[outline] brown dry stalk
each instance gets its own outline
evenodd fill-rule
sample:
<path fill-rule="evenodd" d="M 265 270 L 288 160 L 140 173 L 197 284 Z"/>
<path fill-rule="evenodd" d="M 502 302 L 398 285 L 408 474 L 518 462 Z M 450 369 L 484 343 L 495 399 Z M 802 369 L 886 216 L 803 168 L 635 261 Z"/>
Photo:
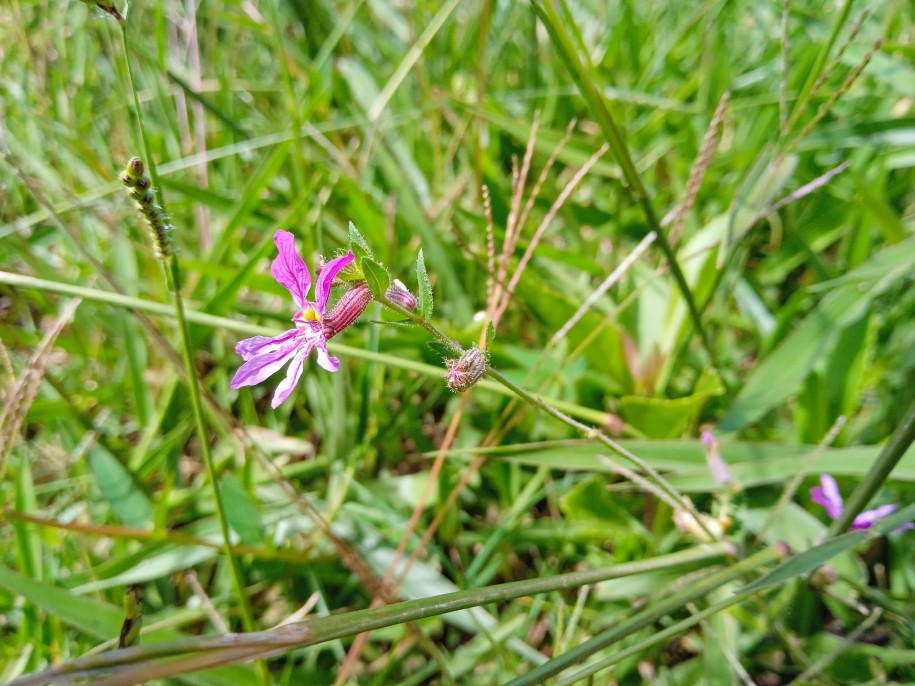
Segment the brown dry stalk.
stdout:
<path fill-rule="evenodd" d="M 518 238 L 513 238 L 514 234 L 521 231 L 522 226 L 518 223 L 520 209 L 520 205 L 535 144 L 537 131 L 539 127 L 539 112 L 535 112 L 527 145 L 523 165 L 521 171 L 517 170 L 516 161 L 513 159 L 512 188 L 512 198 L 510 210 L 507 219 L 502 254 L 498 263 L 498 270 L 494 290 L 489 295 L 487 311 L 491 313 L 496 306 L 502 294 L 504 281 L 506 276 L 512 247 L 516 242 Z"/>
<path fill-rule="evenodd" d="M 577 119 L 572 119 L 568 125 L 565 134 L 551 153 L 528 198 L 528 200 L 518 221 L 519 226 L 524 227 L 530 212 L 549 173 L 562 150 L 571 138 L 574 128 L 577 123 Z M 513 253 L 520 233 L 520 229 L 513 238 L 513 241 L 509 249 L 509 254 Z"/>
<path fill-rule="evenodd" d="M 508 305 L 515 289 L 544 232 L 567 199 L 578 184 L 596 163 L 609 149 L 609 145 L 605 143 L 589 159 L 582 168 L 578 170 L 559 195 L 535 232 L 497 307 L 492 318 L 494 326 L 497 326 L 500 319 Z"/>
<path fill-rule="evenodd" d="M 486 292 L 491 295 L 494 289 L 495 267 L 494 226 L 492 215 L 491 202 L 488 186 L 483 185 L 481 189 L 483 204 L 484 215 L 486 222 L 487 256 L 487 285 Z"/>
<path fill-rule="evenodd" d="M 82 299 L 76 298 L 65 305 L 56 319 L 48 329 L 28 360 L 25 368 L 20 376 L 10 387 L 4 401 L 4 406 L 0 416 L 0 477 L 5 471 L 6 460 L 18 440 L 23 422 L 36 395 L 47 366 L 50 352 L 56 339 L 71 320 Z"/>
<path fill-rule="evenodd" d="M 686 217 L 692 208 L 705 175 L 710 164 L 719 139 L 720 132 L 729 101 L 730 93 L 726 91 L 722 96 L 715 110 L 705 135 L 698 155 L 691 169 L 683 201 L 674 210 L 673 225 L 669 235 L 669 241 L 671 245 L 675 245 L 681 233 Z"/>

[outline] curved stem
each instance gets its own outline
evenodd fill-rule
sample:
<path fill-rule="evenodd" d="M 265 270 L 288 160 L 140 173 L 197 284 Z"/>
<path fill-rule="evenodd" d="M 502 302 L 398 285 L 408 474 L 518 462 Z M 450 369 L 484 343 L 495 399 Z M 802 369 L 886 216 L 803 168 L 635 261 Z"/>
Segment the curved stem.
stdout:
<path fill-rule="evenodd" d="M 599 441 L 615 453 L 628 461 L 656 481 L 660 488 L 678 504 L 682 509 L 690 514 L 711 541 L 719 538 L 710 531 L 689 499 L 684 497 L 665 480 L 663 476 L 647 463 L 621 446 L 597 428 L 579 422 L 525 389 L 513 383 L 500 373 L 487 364 L 485 374 L 502 385 L 518 397 L 582 433 L 584 437 Z M 417 314 L 385 299 L 380 300 L 383 304 L 430 332 L 433 336 L 459 353 L 463 351 L 461 346 L 441 332 L 432 324 Z"/>

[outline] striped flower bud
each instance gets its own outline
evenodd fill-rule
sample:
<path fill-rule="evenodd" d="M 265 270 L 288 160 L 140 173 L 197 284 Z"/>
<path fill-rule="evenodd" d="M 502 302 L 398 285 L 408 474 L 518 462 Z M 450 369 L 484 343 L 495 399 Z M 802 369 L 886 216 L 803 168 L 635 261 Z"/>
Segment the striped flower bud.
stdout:
<path fill-rule="evenodd" d="M 486 369 L 486 361 L 484 353 L 478 348 L 472 348 L 465 351 L 458 360 L 445 359 L 448 370 L 444 376 L 448 387 L 454 392 L 464 392 L 480 380 Z"/>
<path fill-rule="evenodd" d="M 145 173 L 145 166 L 140 158 L 135 157 L 131 159 L 120 178 L 122 182 L 128 189 L 128 194 L 133 198 L 136 207 L 145 220 L 150 229 L 157 257 L 163 259 L 171 256 L 172 252 L 170 233 L 172 229 L 171 225 L 167 223 L 161 210 L 155 203 L 155 197 L 151 187 L 150 177 Z"/>
<path fill-rule="evenodd" d="M 385 298 L 391 302 L 411 312 L 415 310 L 417 304 L 416 299 L 404 285 L 401 281 L 394 279 L 392 284 L 385 293 Z"/>
<path fill-rule="evenodd" d="M 329 339 L 336 335 L 355 322 L 364 311 L 371 300 L 371 293 L 367 284 L 363 282 L 355 285 L 341 297 L 331 312 L 326 315 L 323 320 L 323 331 L 325 339 Z"/>

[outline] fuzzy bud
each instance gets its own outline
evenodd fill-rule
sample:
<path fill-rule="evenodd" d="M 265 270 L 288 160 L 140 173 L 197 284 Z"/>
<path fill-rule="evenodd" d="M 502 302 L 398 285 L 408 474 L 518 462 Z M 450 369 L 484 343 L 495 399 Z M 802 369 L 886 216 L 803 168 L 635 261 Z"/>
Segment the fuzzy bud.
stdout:
<path fill-rule="evenodd" d="M 145 173 L 145 166 L 140 158 L 134 157 L 129 162 L 120 177 L 121 182 L 127 187 L 128 193 L 135 202 L 136 208 L 144 218 L 150 229 L 157 257 L 163 259 L 172 255 L 170 232 L 173 228 L 165 220 L 160 208 L 155 203 L 155 197 L 151 187 L 150 177 Z"/>
<path fill-rule="evenodd" d="M 486 369 L 486 363 L 485 354 L 478 348 L 472 348 L 465 351 L 458 360 L 444 360 L 448 370 L 444 376 L 448 387 L 454 392 L 464 392 L 479 381 Z"/>
<path fill-rule="evenodd" d="M 371 293 L 367 284 L 363 282 L 355 285 L 340 298 L 333 310 L 323 318 L 323 329 L 325 338 L 329 339 L 336 335 L 355 322 L 364 311 L 371 300 Z"/>
<path fill-rule="evenodd" d="M 403 283 L 394 278 L 393 284 L 389 287 L 385 293 L 385 298 L 391 302 L 411 312 L 415 310 L 417 302 L 415 296 L 405 287 Z"/>

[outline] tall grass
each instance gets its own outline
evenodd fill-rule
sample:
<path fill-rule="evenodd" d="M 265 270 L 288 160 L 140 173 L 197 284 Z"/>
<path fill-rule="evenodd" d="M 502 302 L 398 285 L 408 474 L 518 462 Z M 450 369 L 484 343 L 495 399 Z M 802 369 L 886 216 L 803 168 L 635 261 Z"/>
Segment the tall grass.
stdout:
<path fill-rule="evenodd" d="M 114 6 L 9 4 L 0 8 L 0 318 L 3 408 L 0 419 L 0 683 L 136 683 L 173 677 L 196 684 L 391 683 L 895 683 L 915 680 L 911 531 L 913 482 L 913 289 L 913 21 L 907 5 L 759 3 L 359 2 L 200 4 L 189 1 Z M 273 411 L 269 403 L 280 377 L 232 391 L 239 339 L 289 329 L 290 300 L 269 273 L 278 229 L 291 230 L 309 267 L 353 248 L 377 301 L 328 346 L 342 366 L 331 375 L 310 359 L 294 395 Z M 165 270 L 118 176 L 134 155 L 148 163 L 176 250 Z M 463 394 L 445 388 L 446 359 L 475 346 L 485 349 L 486 376 Z M 117 650 L 126 590 L 142 587 L 140 644 Z M 835 522 L 810 497 L 822 474 L 833 474 L 846 504 Z M 847 532 L 859 513 L 892 502 L 902 510 L 865 531 Z M 419 296 L 416 311 L 381 301 L 392 277 Z"/>

